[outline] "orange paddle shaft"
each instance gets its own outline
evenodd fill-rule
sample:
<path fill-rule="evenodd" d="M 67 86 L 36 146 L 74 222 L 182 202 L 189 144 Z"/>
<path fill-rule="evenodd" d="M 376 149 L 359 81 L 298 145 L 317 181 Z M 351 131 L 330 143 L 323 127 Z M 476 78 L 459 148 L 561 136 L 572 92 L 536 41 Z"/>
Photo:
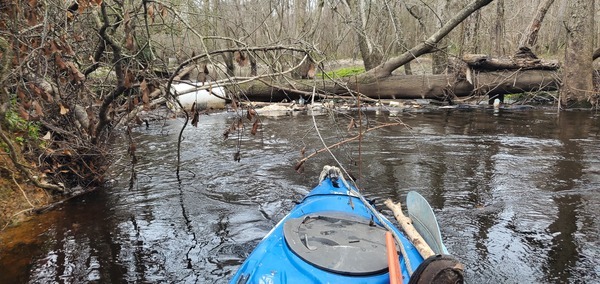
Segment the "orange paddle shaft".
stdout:
<path fill-rule="evenodd" d="M 399 257 L 396 248 L 394 238 L 391 232 L 387 231 L 386 234 L 386 242 L 387 254 L 388 264 L 389 270 L 390 284 L 402 284 L 402 274 L 400 268 Z"/>

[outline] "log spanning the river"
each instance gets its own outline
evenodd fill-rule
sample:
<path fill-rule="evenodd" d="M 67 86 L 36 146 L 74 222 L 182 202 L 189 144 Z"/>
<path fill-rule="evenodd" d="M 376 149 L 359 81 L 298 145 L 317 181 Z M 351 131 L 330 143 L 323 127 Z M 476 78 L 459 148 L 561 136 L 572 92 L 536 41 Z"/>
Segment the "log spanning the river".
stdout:
<path fill-rule="evenodd" d="M 382 78 L 360 81 L 360 76 L 356 80 L 350 79 L 346 88 L 339 86 L 328 80 L 317 80 L 317 90 L 321 93 L 336 95 L 348 94 L 348 89 L 361 93 L 373 99 L 427 99 L 450 100 L 456 97 L 463 97 L 475 95 L 495 95 L 542 91 L 554 91 L 558 89 L 558 74 L 551 70 L 509 70 L 489 72 L 482 72 L 469 70 L 465 75 L 446 74 L 442 75 L 394 75 Z M 298 99 L 301 95 L 305 97 L 312 92 L 315 81 L 311 79 L 297 81 L 290 83 L 280 84 L 270 81 L 258 80 L 242 84 L 240 86 L 247 98 L 252 101 L 278 102 L 285 99 L 292 100 Z"/>
<path fill-rule="evenodd" d="M 534 57 L 507 57 L 497 58 L 482 54 L 468 54 L 463 56 L 462 60 L 470 67 L 474 69 L 491 71 L 500 70 L 511 70 L 517 69 L 528 70 L 532 69 L 541 70 L 558 70 L 560 67 L 558 60 L 545 60 Z"/>

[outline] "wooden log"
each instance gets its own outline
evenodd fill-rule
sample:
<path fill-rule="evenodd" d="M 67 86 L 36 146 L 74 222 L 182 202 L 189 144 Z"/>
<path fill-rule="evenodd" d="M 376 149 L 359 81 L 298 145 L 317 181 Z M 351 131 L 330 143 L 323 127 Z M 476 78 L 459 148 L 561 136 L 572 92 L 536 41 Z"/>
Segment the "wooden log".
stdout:
<path fill-rule="evenodd" d="M 390 99 L 435 99 L 442 100 L 475 95 L 495 95 L 542 91 L 555 91 L 558 87 L 558 76 L 555 71 L 545 70 L 512 70 L 508 71 L 484 72 L 474 72 L 468 81 L 466 77 L 452 74 L 430 75 L 395 75 L 368 82 L 353 82 L 351 78 L 347 86 L 352 90 L 361 93 L 373 99 L 381 100 Z M 289 101 L 297 99 L 302 95 L 306 98 L 312 91 L 314 80 L 299 80 L 290 84 L 286 83 L 277 88 L 278 83 L 256 81 L 241 84 L 240 88 L 249 100 L 253 101 L 274 102 L 280 102 L 285 99 Z M 334 95 L 347 94 L 347 89 L 341 87 L 328 80 L 317 80 L 317 86 L 318 92 Z M 294 93 L 293 89 L 299 90 Z"/>
<path fill-rule="evenodd" d="M 412 220 L 408 217 L 403 214 L 401 206 L 401 203 L 395 203 L 390 199 L 388 199 L 383 203 L 393 212 L 394 216 L 411 242 L 419 252 L 424 260 L 435 254 L 428 244 L 425 241 L 412 224 Z"/>
<path fill-rule="evenodd" d="M 500 70 L 513 70 L 517 69 L 528 70 L 534 69 L 539 70 L 558 70 L 560 67 L 558 60 L 546 60 L 533 57 L 513 57 L 511 58 L 507 57 L 497 58 L 482 54 L 467 54 L 463 56 L 462 60 L 472 68 L 480 70 L 487 70 L 491 71 Z"/>

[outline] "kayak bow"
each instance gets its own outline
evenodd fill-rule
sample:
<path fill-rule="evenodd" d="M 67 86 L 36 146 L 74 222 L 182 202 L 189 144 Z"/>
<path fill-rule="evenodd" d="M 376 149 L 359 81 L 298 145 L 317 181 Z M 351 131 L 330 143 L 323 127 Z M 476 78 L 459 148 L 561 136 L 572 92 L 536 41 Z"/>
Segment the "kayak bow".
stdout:
<path fill-rule="evenodd" d="M 338 168 L 326 166 L 320 178 L 320 183 L 285 217 L 267 234 L 245 261 L 231 280 L 230 284 L 253 283 L 389 283 L 388 261 L 385 235 L 389 230 L 401 243 L 396 243 L 406 255 L 397 256 L 403 283 L 409 283 L 411 276 L 405 262 L 408 258 L 411 267 L 417 268 L 424 260 L 408 239 L 386 218 L 367 204 L 357 191 L 344 180 Z"/>

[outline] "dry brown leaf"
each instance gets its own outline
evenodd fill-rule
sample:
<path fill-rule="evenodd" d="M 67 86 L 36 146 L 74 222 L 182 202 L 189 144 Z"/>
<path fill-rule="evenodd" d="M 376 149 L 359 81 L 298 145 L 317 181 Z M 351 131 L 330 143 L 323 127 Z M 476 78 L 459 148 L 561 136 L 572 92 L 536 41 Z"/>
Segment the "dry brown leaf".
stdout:
<path fill-rule="evenodd" d="M 146 80 L 147 79 L 143 79 L 141 83 L 140 84 L 140 89 L 142 93 L 149 93 L 149 86 Z"/>
<path fill-rule="evenodd" d="M 349 131 L 353 128 L 356 128 L 356 123 L 353 117 L 347 127 L 348 132 Z"/>
<path fill-rule="evenodd" d="M 154 4 L 150 4 L 147 8 L 147 13 L 150 18 L 151 18 L 152 22 L 154 21 Z"/>
<path fill-rule="evenodd" d="M 66 70 L 67 69 L 67 65 L 60 54 L 61 53 L 57 53 L 59 52 L 55 53 L 55 63 L 59 70 L 62 71 Z"/>
<path fill-rule="evenodd" d="M 44 91 L 41 95 L 44 100 L 49 103 L 53 103 L 54 101 L 54 100 L 53 96 L 49 93 Z"/>
<path fill-rule="evenodd" d="M 141 83 L 140 86 L 140 90 L 142 94 L 142 101 L 144 105 L 144 108 L 149 108 L 149 93 L 150 93 L 147 82 L 144 78 Z"/>
<path fill-rule="evenodd" d="M 225 130 L 223 134 L 224 140 L 228 139 L 229 136 L 231 131 L 231 128 L 229 128 Z"/>
<path fill-rule="evenodd" d="M 124 87 L 128 89 L 132 87 L 133 86 L 134 76 L 132 72 L 128 71 L 127 71 L 125 75 L 124 82 Z"/>
<path fill-rule="evenodd" d="M 60 114 L 62 115 L 66 115 L 70 110 L 61 103 L 59 103 L 60 110 Z"/>
<path fill-rule="evenodd" d="M 30 44 L 32 49 L 36 49 L 40 48 L 40 47 L 42 43 L 40 38 L 35 38 L 33 39 L 32 39 Z"/>
<path fill-rule="evenodd" d="M 193 113 L 192 120 L 192 126 L 197 127 L 198 127 L 198 121 L 200 121 L 200 113 L 196 108 Z"/>
<path fill-rule="evenodd" d="M 128 149 L 128 154 L 132 156 L 134 156 L 137 149 L 137 146 L 135 142 L 130 142 Z"/>
<path fill-rule="evenodd" d="M 89 4 L 87 0 L 78 0 L 79 6 L 78 11 L 80 14 L 83 13 L 86 8 L 89 7 Z"/>
<path fill-rule="evenodd" d="M 71 73 L 71 77 L 72 81 L 77 82 L 81 82 L 85 80 L 85 75 L 77 68 L 73 62 L 68 62 L 67 65 L 68 66 Z"/>
<path fill-rule="evenodd" d="M 133 51 L 135 47 L 134 40 L 132 33 L 131 34 L 130 32 L 126 34 L 126 39 L 125 46 L 128 50 Z"/>
<path fill-rule="evenodd" d="M 197 81 L 202 83 L 203 86 L 206 81 L 206 77 L 207 78 L 206 74 L 202 72 L 199 72 L 197 77 Z"/>
<path fill-rule="evenodd" d="M 30 110 L 32 105 L 32 101 L 30 100 L 24 100 L 21 102 L 21 106 L 26 110 Z"/>
<path fill-rule="evenodd" d="M 32 105 L 35 111 L 37 116 L 44 116 L 43 110 L 41 105 L 35 100 L 32 103 Z"/>
<path fill-rule="evenodd" d="M 247 111 L 247 115 L 246 116 L 248 120 L 253 120 L 253 119 L 256 115 L 257 114 L 255 110 L 249 107 Z"/>
<path fill-rule="evenodd" d="M 238 64 L 241 67 L 243 67 L 247 65 L 249 61 L 247 56 L 241 51 L 235 51 L 234 54 L 234 59 Z"/>
<path fill-rule="evenodd" d="M 52 55 L 51 50 L 51 45 L 47 43 L 44 47 L 43 49 L 44 55 L 45 56 L 48 58 Z"/>
<path fill-rule="evenodd" d="M 40 139 L 45 140 L 51 140 L 51 132 L 49 131 Z"/>
<path fill-rule="evenodd" d="M 237 111 L 238 108 L 237 103 L 235 99 L 232 99 L 231 106 L 234 111 Z"/>
<path fill-rule="evenodd" d="M 29 90 L 34 94 L 37 96 L 45 97 L 43 96 L 45 96 L 44 92 L 45 94 L 44 90 L 39 87 L 35 84 L 34 83 L 30 83 L 29 86 Z"/>
<path fill-rule="evenodd" d="M 256 134 L 260 126 L 260 123 L 258 119 L 257 118 L 253 124 L 251 131 L 252 136 L 253 135 L 257 135 Z"/>
<path fill-rule="evenodd" d="M 73 39 L 77 42 L 80 42 L 85 40 L 86 38 L 83 33 L 80 33 L 73 35 Z"/>
<path fill-rule="evenodd" d="M 143 106 L 144 110 L 148 110 L 150 109 L 149 98 L 147 94 L 143 94 L 142 97 Z"/>
<path fill-rule="evenodd" d="M 22 43 L 21 43 L 19 47 L 20 52 L 22 53 L 22 57 L 24 57 L 28 54 L 30 53 L 27 52 L 29 49 L 30 48 L 26 45 Z M 17 58 L 16 56 L 15 58 Z"/>
<path fill-rule="evenodd" d="M 167 6 L 165 6 L 161 4 L 159 5 L 159 9 L 161 13 L 162 18 L 166 18 L 168 11 L 166 7 Z"/>
<path fill-rule="evenodd" d="M 17 97 L 22 101 L 24 101 L 26 97 L 25 93 L 22 88 L 18 87 L 17 92 Z"/>
<path fill-rule="evenodd" d="M 131 20 L 130 11 L 128 10 L 124 12 L 123 18 L 123 22 L 125 29 L 129 29 L 130 28 Z"/>
<path fill-rule="evenodd" d="M 314 78 L 316 74 L 316 70 L 315 65 L 314 63 L 310 63 L 309 66 L 309 68 L 307 72 L 307 78 L 311 78 L 310 79 Z"/>
<path fill-rule="evenodd" d="M 27 17 L 27 21 L 29 25 L 30 26 L 34 26 L 38 24 L 39 22 L 38 17 L 39 19 L 37 12 L 33 12 L 33 11 L 29 13 L 28 13 Z"/>
<path fill-rule="evenodd" d="M 63 35 L 62 37 L 61 35 L 62 42 L 62 46 L 61 44 L 62 50 L 63 50 L 65 54 L 67 54 L 71 56 L 75 56 L 75 52 L 74 51 L 71 47 L 66 38 L 67 37 Z"/>
<path fill-rule="evenodd" d="M 25 120 L 29 120 L 29 115 L 28 113 L 23 106 L 19 106 L 19 116 Z"/>
<path fill-rule="evenodd" d="M 51 41 L 50 42 L 50 49 L 51 53 L 55 53 L 60 52 L 60 50 L 57 43 L 53 40 Z"/>

